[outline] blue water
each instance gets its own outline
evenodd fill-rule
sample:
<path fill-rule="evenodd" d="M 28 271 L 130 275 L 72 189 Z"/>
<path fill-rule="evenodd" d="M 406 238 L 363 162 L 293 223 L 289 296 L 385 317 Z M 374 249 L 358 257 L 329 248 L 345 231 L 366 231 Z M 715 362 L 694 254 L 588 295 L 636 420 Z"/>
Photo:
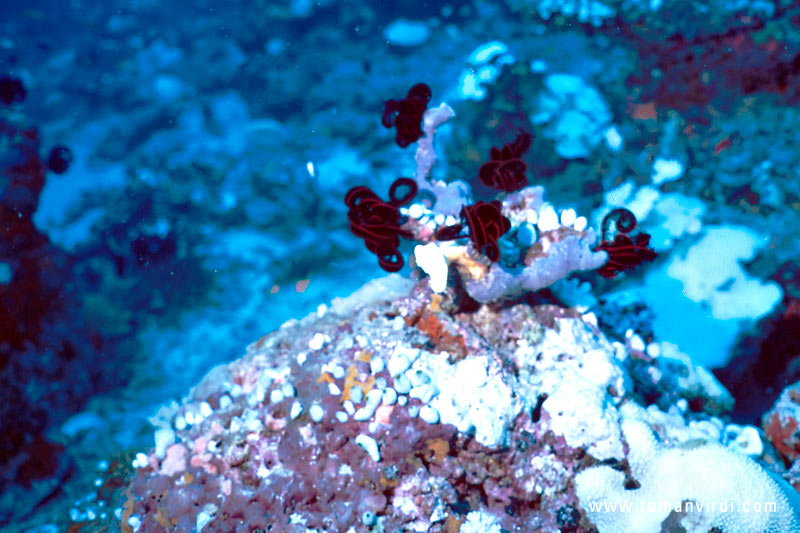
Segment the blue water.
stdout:
<path fill-rule="evenodd" d="M 477 175 L 491 148 L 512 142 L 519 131 L 531 131 L 534 140 L 525 157 L 528 182 L 545 186 L 549 203 L 578 211 L 598 232 L 603 215 L 615 206 L 627 206 L 652 236 L 659 259 L 611 280 L 586 271 L 592 294 L 578 294 L 570 284 L 553 288 L 561 304 L 594 306 L 608 335 L 621 339 L 632 327 L 648 340 L 668 341 L 715 372 L 739 400 L 731 419 L 754 425 L 786 384 L 797 380 L 798 341 L 785 334 L 797 325 L 800 279 L 797 258 L 799 152 L 796 138 L 800 36 L 795 21 L 800 11 L 786 2 L 695 2 L 689 7 L 651 1 L 477 0 L 468 3 L 295 1 L 166 3 L 162 2 L 4 2 L 0 7 L 0 74 L 9 103 L 0 102 L 0 329 L 0 417 L 4 435 L 0 457 L 0 530 L 62 531 L 75 522 L 115 526 L 113 494 L 93 517 L 86 514 L 85 498 L 95 490 L 95 479 L 127 475 L 131 454 L 152 446 L 151 418 L 161 406 L 179 400 L 212 368 L 242 355 L 247 345 L 291 318 L 300 318 L 384 273 L 374 255 L 349 230 L 344 196 L 351 187 L 364 184 L 384 195 L 395 178 L 414 174 L 414 147 L 401 148 L 380 121 L 386 99 L 401 99 L 419 81 L 431 87 L 433 106 L 446 101 L 457 114 L 437 135 L 434 179 L 469 183 L 474 201 L 495 197 Z M 12 170 L 25 162 L 47 165 L 52 148 L 66 146 L 72 158 L 63 174 L 50 169 Z M 735 228 L 736 236 L 717 245 L 702 238 L 718 228 Z"/>

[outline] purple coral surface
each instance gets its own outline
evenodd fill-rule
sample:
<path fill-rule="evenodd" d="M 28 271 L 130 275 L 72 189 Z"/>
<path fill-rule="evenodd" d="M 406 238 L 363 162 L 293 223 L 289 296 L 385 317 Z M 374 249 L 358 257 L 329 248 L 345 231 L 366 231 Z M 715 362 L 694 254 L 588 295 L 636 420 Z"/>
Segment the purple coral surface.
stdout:
<path fill-rule="evenodd" d="M 385 531 L 454 531 L 469 510 L 486 509 L 508 530 L 523 531 L 535 524 L 546 529 L 578 530 L 577 503 L 568 478 L 583 460 L 583 450 L 573 449 L 532 416 L 532 410 L 523 410 L 507 424 L 504 446 L 483 446 L 470 431 L 460 432 L 453 424 L 425 422 L 419 413 L 425 402 L 403 392 L 402 377 L 393 375 L 392 352 L 422 348 L 450 362 L 485 355 L 498 368 L 507 367 L 510 374 L 516 363 L 511 355 L 517 340 L 566 312 L 550 306 L 534 309 L 524 305 L 474 316 L 457 314 L 450 296 L 433 295 L 421 282 L 405 298 L 341 310 L 335 305 L 325 315 L 292 322 L 250 346 L 245 357 L 213 370 L 192 392 L 189 400 L 175 413 L 176 427 L 177 440 L 159 457 L 152 450 L 133 478 L 123 516 L 123 525 L 133 517 L 139 531 L 149 532 L 199 529 L 202 524 L 206 531 L 303 531 L 307 528 L 329 531 L 365 530 L 365 524 L 376 516 Z M 371 395 L 380 388 L 397 390 L 403 404 L 384 399 L 368 419 L 358 421 L 358 415 L 344 417 L 350 401 L 357 410 L 369 405 Z M 380 457 L 377 462 L 357 442 L 359 435 L 367 435 L 378 444 Z M 321 418 L 312 412 L 311 406 L 321 409 Z M 304 406 L 299 416 L 295 404 Z"/>

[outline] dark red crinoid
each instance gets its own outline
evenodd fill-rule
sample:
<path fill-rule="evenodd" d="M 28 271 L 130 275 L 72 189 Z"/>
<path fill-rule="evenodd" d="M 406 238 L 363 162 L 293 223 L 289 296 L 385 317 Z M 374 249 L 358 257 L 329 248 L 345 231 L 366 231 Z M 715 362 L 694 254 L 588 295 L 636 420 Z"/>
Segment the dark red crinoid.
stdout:
<path fill-rule="evenodd" d="M 352 233 L 363 239 L 368 250 L 377 255 L 380 267 L 389 272 L 396 272 L 402 269 L 404 261 L 399 251 L 400 242 L 399 237 L 410 239 L 414 237 L 410 231 L 401 228 L 401 216 L 398 208 L 410 202 L 416 194 L 418 188 L 416 182 L 409 178 L 398 178 L 391 186 L 389 192 L 389 202 L 385 202 L 366 186 L 356 186 L 349 190 L 345 197 L 345 204 L 349 207 L 348 218 Z M 398 197 L 397 190 L 405 186 L 409 189 L 405 195 Z"/>
<path fill-rule="evenodd" d="M 425 83 L 418 83 L 409 90 L 405 100 L 387 100 L 384 104 L 384 111 L 382 117 L 382 124 L 387 128 L 395 127 L 397 131 L 396 136 L 396 141 L 399 146 L 404 148 L 424 135 L 421 126 L 423 116 L 432 95 L 430 88 Z"/>
<path fill-rule="evenodd" d="M 527 167 L 520 157 L 530 148 L 532 140 L 531 133 L 521 132 L 512 143 L 506 145 L 501 149 L 494 147 L 490 149 L 490 160 L 482 165 L 479 170 L 479 178 L 484 185 L 508 192 L 512 192 L 523 188 L 528 182 L 525 172 Z"/>
<path fill-rule="evenodd" d="M 500 257 L 500 250 L 497 242 L 499 238 L 509 230 L 511 225 L 509 219 L 501 214 L 501 203 L 496 200 L 487 203 L 479 201 L 475 204 L 462 206 L 461 212 L 462 224 L 439 228 L 434 235 L 437 240 L 452 240 L 463 237 L 462 232 L 465 224 L 469 229 L 469 237 L 476 249 L 485 254 L 490 261 L 497 262 Z"/>
<path fill-rule="evenodd" d="M 633 269 L 643 263 L 654 260 L 658 254 L 649 245 L 650 235 L 641 231 L 632 238 L 628 234 L 635 229 L 637 222 L 635 216 L 632 212 L 624 208 L 618 208 L 613 210 L 604 217 L 602 224 L 602 241 L 595 251 L 606 251 L 609 257 L 607 262 L 597 270 L 600 275 L 607 278 L 613 278 L 622 271 Z M 613 241 L 607 241 L 608 228 L 609 224 L 614 219 L 617 233 Z"/>

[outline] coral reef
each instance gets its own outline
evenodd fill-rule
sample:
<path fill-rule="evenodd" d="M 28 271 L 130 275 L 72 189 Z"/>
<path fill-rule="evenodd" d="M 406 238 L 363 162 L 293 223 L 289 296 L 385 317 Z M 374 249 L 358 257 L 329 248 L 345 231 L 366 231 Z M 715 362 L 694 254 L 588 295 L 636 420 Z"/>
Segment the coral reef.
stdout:
<path fill-rule="evenodd" d="M 586 513 L 589 481 L 603 467 L 620 477 L 624 474 L 597 463 L 630 464 L 632 477 L 645 484 L 650 480 L 631 454 L 639 447 L 626 423 L 662 434 L 663 443 L 647 453 L 668 462 L 677 444 L 699 439 L 711 446 L 705 454 L 728 462 L 742 452 L 725 447 L 723 427 L 711 406 L 731 404 L 719 396 L 722 389 L 707 372 L 704 381 L 682 381 L 681 372 L 697 372 L 686 359 L 682 371 L 661 363 L 659 357 L 645 358 L 635 345 L 609 341 L 594 325 L 592 316 L 548 305 L 516 305 L 497 310 L 483 305 L 475 314 L 459 313 L 452 286 L 438 295 L 423 282 L 412 283 L 395 274 L 366 286 L 357 293 L 299 321 L 292 321 L 251 345 L 242 359 L 214 368 L 181 405 L 163 413 L 155 450 L 139 456 L 122 517 L 125 531 L 167 531 L 173 529 L 251 531 L 256 528 L 290 531 L 342 531 L 365 528 L 376 531 L 449 531 L 460 524 L 463 531 L 582 530 L 598 516 Z M 638 407 L 638 391 L 649 386 L 672 396 L 668 412 Z M 772 516 L 775 523 L 791 524 L 791 515 L 782 506 Z M 742 458 L 754 476 L 769 479 L 759 466 Z M 687 411 L 687 400 L 709 407 Z M 700 515 L 706 522 L 713 524 L 713 515 Z"/>
<path fill-rule="evenodd" d="M 798 363 L 800 197 L 796 191 L 800 7 L 790 0 L 514 0 L 443 3 L 285 0 L 250 3 L 193 3 L 18 6 L 0 21 L 0 406 L 6 437 L 0 444 L 0 528 L 39 533 L 58 531 L 294 531 L 599 532 L 798 530 L 789 507 L 795 495 L 776 476 L 800 489 L 797 393 Z M 770 499 L 774 505 L 756 518 L 731 507 Z M 605 512 L 608 506 L 651 504 L 639 517 Z M 726 509 L 699 508 L 705 498 L 726 501 Z M 323 306 L 385 272 L 354 295 Z M 242 346 L 272 330 L 236 361 Z M 18 119 L 36 116 L 40 134 Z"/>

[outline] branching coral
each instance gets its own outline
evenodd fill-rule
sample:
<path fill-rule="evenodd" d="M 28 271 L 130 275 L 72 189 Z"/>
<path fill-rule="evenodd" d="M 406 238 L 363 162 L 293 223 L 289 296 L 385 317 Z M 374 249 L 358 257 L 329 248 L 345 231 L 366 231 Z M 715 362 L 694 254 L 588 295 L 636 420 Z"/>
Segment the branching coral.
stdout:
<path fill-rule="evenodd" d="M 437 126 L 455 114 L 445 103 L 431 110 L 425 110 L 431 94 L 427 85 L 417 84 L 409 90 L 407 99 L 386 101 L 382 121 L 385 127 L 398 127 L 397 142 L 402 147 L 422 137 L 421 121 L 424 125 L 424 137 L 419 143 L 416 156 L 417 168 L 414 179 L 397 180 L 390 191 L 390 202 L 384 202 L 366 187 L 354 187 L 347 195 L 345 202 L 351 210 L 348 215 L 353 233 L 364 239 L 369 250 L 378 255 L 381 267 L 394 273 L 404 266 L 399 250 L 399 236 L 424 242 L 469 239 L 472 248 L 455 247 L 443 255 L 456 265 L 468 293 L 479 302 L 487 302 L 544 288 L 574 271 L 598 268 L 608 259 L 603 246 L 615 252 L 618 263 L 631 264 L 627 249 L 605 244 L 596 252 L 588 248 L 594 240 L 593 232 L 585 229 L 585 221 L 571 210 L 564 211 L 561 222 L 555 210 L 541 201 L 542 189 L 536 187 L 517 191 L 527 183 L 526 165 L 521 158 L 531 145 L 532 135 L 526 132 L 519 133 L 513 142 L 490 150 L 490 160 L 482 165 L 478 173 L 483 183 L 510 194 L 504 199 L 471 204 L 465 201 L 467 195 L 458 186 L 429 180 L 428 175 L 436 157 L 433 147 L 433 136 Z M 417 206 L 415 220 L 408 225 L 402 226 L 398 208 L 411 200 L 419 189 L 431 200 L 429 208 L 436 206 L 439 215 L 454 216 L 454 201 L 463 201 L 459 212 L 462 223 L 444 226 L 440 220 L 424 228 L 418 220 L 424 218 L 424 207 Z M 413 186 L 408 196 L 396 198 L 393 193 L 399 185 Z M 513 240 L 501 247 L 499 240 L 513 229 Z M 497 264 L 503 252 L 512 255 L 501 265 Z M 632 252 L 642 255 L 641 247 L 637 241 Z M 446 273 L 440 273 L 438 285 L 446 277 Z M 527 220 L 532 217 L 536 228 Z M 492 266 L 483 265 L 486 258 Z"/>

